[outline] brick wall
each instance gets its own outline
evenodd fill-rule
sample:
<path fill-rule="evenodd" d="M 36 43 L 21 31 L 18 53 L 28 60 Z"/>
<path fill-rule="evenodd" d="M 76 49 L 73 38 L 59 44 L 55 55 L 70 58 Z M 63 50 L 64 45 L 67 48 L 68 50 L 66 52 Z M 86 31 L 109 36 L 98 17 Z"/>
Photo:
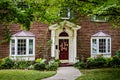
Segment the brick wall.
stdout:
<path fill-rule="evenodd" d="M 105 33 L 111 35 L 111 41 L 112 45 L 111 43 L 112 49 L 111 47 L 112 53 L 112 55 L 114 55 L 116 51 L 116 50 L 120 49 L 120 31 L 116 29 L 113 29 L 111 25 L 107 23 L 103 23 L 99 22 L 100 23 L 91 22 L 90 19 L 86 18 L 82 19 L 82 22 L 79 23 L 78 21 L 78 26 L 79 24 L 82 28 L 79 30 L 78 31 L 78 48 L 77 53 L 78 51 L 78 56 L 80 56 L 81 58 L 82 55 L 87 58 L 88 56 L 89 58 L 91 50 L 90 45 L 91 45 L 90 40 L 92 35 L 100 31 L 101 30 Z"/>
<path fill-rule="evenodd" d="M 84 55 L 82 56 L 87 57 L 91 56 L 90 55 L 90 41 L 91 35 L 92 35 L 100 31 L 101 30 L 107 34 L 111 35 L 112 41 L 112 55 L 114 55 L 116 50 L 120 49 L 120 31 L 119 31 L 116 29 L 112 29 L 111 25 L 110 25 L 106 23 L 95 23 L 90 21 L 88 17 L 84 18 L 81 18 L 77 20 L 76 20 L 75 24 L 80 25 L 82 27 L 77 33 L 78 37 L 77 42 L 77 47 L 78 45 L 77 50 L 78 56 Z M 34 22 L 30 29 L 30 33 L 31 32 L 35 34 L 35 45 L 36 43 L 35 47 L 36 58 L 40 57 L 44 57 L 43 55 L 45 54 L 45 50 L 44 50 L 45 48 L 43 47 L 46 41 L 45 37 L 47 37 L 47 40 L 50 40 L 50 33 L 49 29 L 47 32 L 47 30 L 49 26 L 49 25 L 42 23 Z M 9 56 L 9 43 L 4 43 L 6 44 L 0 44 L 0 58 L 2 58 L 8 56 Z M 20 31 L 20 26 L 17 24 L 13 24 L 10 28 L 11 34 L 14 34 Z M 3 29 L 2 28 L 1 26 L 0 28 L 0 34 L 2 34 Z M 39 53 L 38 49 L 38 46 L 41 46 L 40 51 Z M 0 35 L 0 40 L 4 39 L 3 38 L 2 35 Z M 50 50 L 48 50 L 48 54 L 50 55 Z"/>

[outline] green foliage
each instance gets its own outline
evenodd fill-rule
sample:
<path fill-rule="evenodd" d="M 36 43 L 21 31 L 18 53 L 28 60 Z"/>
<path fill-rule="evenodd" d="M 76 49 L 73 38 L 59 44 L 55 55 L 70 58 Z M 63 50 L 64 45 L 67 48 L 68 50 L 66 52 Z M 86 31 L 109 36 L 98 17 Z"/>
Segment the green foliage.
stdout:
<path fill-rule="evenodd" d="M 49 63 L 46 67 L 47 70 L 50 71 L 56 71 L 59 65 L 57 62 L 52 62 L 54 63 Z"/>
<path fill-rule="evenodd" d="M 117 52 L 116 50 L 116 55 L 120 57 L 120 48 Z"/>
<path fill-rule="evenodd" d="M 45 65 L 47 64 L 43 63 L 35 63 L 34 65 L 34 69 L 37 70 L 38 70 L 42 71 L 46 69 Z"/>
<path fill-rule="evenodd" d="M 56 71 L 60 64 L 60 60 L 58 59 L 53 60 L 55 61 L 50 61 L 48 65 L 46 65 L 46 69 L 49 71 Z"/>
<path fill-rule="evenodd" d="M 111 63 L 113 59 L 112 57 L 108 58 L 105 58 L 106 62 L 105 67 L 112 67 Z"/>
<path fill-rule="evenodd" d="M 29 70 L 32 66 L 30 65 L 34 64 L 30 61 L 26 61 L 22 60 L 20 61 L 15 61 L 15 63 L 14 68 L 19 69 L 28 69 L 29 67 Z M 31 66 L 31 67 L 30 68 L 30 66 Z"/>
<path fill-rule="evenodd" d="M 3 35 L 3 40 L 0 40 L 0 44 L 8 42 L 10 42 L 11 38 L 11 33 L 9 29 L 9 28 L 6 27 L 2 30 L 4 30 Z"/>
<path fill-rule="evenodd" d="M 55 59 L 54 62 L 57 62 L 59 65 L 61 63 L 59 59 Z"/>
<path fill-rule="evenodd" d="M 116 55 L 114 57 L 113 55 L 112 61 L 110 63 L 111 66 L 117 68 L 115 67 L 120 67 L 120 57 Z"/>
<path fill-rule="evenodd" d="M 37 58 L 35 62 L 37 63 L 41 63 L 39 64 L 45 63 L 46 60 L 41 58 L 38 58 L 38 60 Z"/>
<path fill-rule="evenodd" d="M 78 16 L 76 16 L 76 14 L 81 16 L 94 15 L 94 14 L 99 15 L 103 15 L 107 17 L 108 17 L 108 21 L 112 24 L 117 26 L 118 28 L 120 25 L 120 6 L 120 1 L 118 0 L 1 0 L 0 3 L 0 22 L 4 22 L 8 23 L 13 22 L 17 22 L 21 24 L 23 29 L 25 29 L 29 30 L 30 28 L 31 23 L 34 21 L 38 21 L 51 24 L 54 22 L 59 21 L 61 20 L 60 16 L 57 15 L 61 12 L 62 12 L 63 9 L 67 9 L 69 8 L 72 15 L 74 15 L 74 17 L 78 18 Z"/>
<path fill-rule="evenodd" d="M 77 69 L 86 68 L 86 63 L 82 61 L 80 62 L 76 62 L 74 65 L 74 67 L 79 68 Z"/>
<path fill-rule="evenodd" d="M 0 59 L 0 69 L 11 69 L 14 65 L 14 64 L 13 60 L 7 57 L 7 58 Z"/>
<path fill-rule="evenodd" d="M 37 70 L 45 70 L 46 68 L 46 66 L 45 61 L 47 60 L 41 58 L 37 59 L 36 59 L 35 63 L 36 62 L 34 65 L 34 69 Z"/>
<path fill-rule="evenodd" d="M 106 61 L 104 57 L 100 56 L 96 57 L 98 58 L 88 58 L 87 61 L 87 68 L 94 68 L 105 67 Z"/>

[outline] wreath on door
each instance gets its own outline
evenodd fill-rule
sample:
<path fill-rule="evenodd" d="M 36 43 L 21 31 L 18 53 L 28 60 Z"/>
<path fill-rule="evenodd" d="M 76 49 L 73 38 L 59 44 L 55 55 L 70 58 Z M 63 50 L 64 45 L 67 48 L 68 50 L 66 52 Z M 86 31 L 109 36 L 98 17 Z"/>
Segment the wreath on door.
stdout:
<path fill-rule="evenodd" d="M 65 41 L 64 41 L 60 43 L 60 50 L 63 51 L 68 51 L 68 43 Z"/>

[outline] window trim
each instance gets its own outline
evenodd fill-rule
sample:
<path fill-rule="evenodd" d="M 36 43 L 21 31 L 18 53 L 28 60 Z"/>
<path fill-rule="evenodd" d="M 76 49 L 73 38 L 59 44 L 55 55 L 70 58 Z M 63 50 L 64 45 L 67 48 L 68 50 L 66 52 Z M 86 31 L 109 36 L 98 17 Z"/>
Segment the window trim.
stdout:
<path fill-rule="evenodd" d="M 61 17 L 61 19 L 66 20 L 70 19 L 71 15 L 71 13 L 70 8 L 67 8 L 67 16 L 61 16 L 60 11 L 58 15 L 59 16 Z"/>
<path fill-rule="evenodd" d="M 104 55 L 102 56 L 106 55 L 110 55 L 111 57 L 111 37 L 91 37 L 91 58 L 93 55 Z M 106 48 L 106 52 L 104 53 L 100 53 L 99 50 L 99 39 L 105 39 L 106 41 L 106 46 L 105 44 Z M 95 39 L 96 39 L 97 49 L 96 47 L 97 50 L 96 51 L 98 52 L 94 53 L 93 54 L 93 49 L 92 48 L 93 48 L 92 44 L 93 44 L 92 40 Z M 110 51 L 108 53 L 108 38 L 110 41 Z"/>
<path fill-rule="evenodd" d="M 95 15 L 91 17 L 91 21 L 94 22 L 107 22 L 108 20 L 105 16 L 104 20 L 100 19 L 98 19 L 96 18 L 100 16 Z"/>
<path fill-rule="evenodd" d="M 10 49 L 9 47 L 10 51 L 10 57 L 17 57 L 18 56 L 19 57 L 24 56 L 28 57 L 26 56 L 30 57 L 28 56 L 35 56 L 35 37 L 12 37 L 10 43 Z M 18 39 L 26 39 L 26 54 L 24 55 L 19 55 L 17 54 L 18 50 L 17 51 L 18 47 L 17 44 L 18 46 Z M 29 40 L 32 39 L 33 41 L 33 54 L 29 54 Z M 12 42 L 11 42 L 14 38 L 15 42 L 15 52 L 14 56 L 11 52 L 12 50 L 11 51 L 11 46 Z"/>

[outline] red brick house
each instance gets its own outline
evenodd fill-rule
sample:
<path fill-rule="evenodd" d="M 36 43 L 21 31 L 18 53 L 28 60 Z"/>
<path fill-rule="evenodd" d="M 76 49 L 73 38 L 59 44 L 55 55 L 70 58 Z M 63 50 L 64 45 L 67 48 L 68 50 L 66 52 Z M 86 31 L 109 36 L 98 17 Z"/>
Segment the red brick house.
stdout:
<path fill-rule="evenodd" d="M 12 35 L 10 43 L 8 43 L 0 44 L 0 58 L 6 57 L 9 56 L 15 59 L 36 60 L 35 59 L 39 57 L 44 57 L 45 53 L 44 47 L 45 43 L 45 38 L 46 36 L 47 38 L 47 40 L 52 40 L 51 49 L 52 50 L 48 50 L 49 56 L 49 57 L 53 57 L 59 59 L 64 62 L 73 63 L 75 63 L 77 58 L 80 58 L 95 57 L 95 56 L 100 54 L 106 57 L 110 57 L 113 55 L 115 55 L 115 53 L 119 48 L 120 50 L 120 31 L 116 29 L 112 28 L 112 26 L 106 22 L 98 20 L 90 21 L 92 20 L 88 17 L 83 17 L 85 18 L 80 17 L 76 22 L 69 22 L 71 21 L 64 20 L 58 24 L 48 25 L 43 23 L 35 22 L 34 23 L 30 28 L 30 31 L 23 31 L 21 30 L 19 25 L 18 24 L 14 24 L 10 27 L 10 31 Z M 1 35 L 3 30 L 0 26 L 0 33 Z M 0 34 L 0 40 L 4 39 L 3 38 L 2 34 L 1 36 Z M 39 52 L 38 46 L 40 46 L 40 50 Z M 48 29 L 50 30 L 48 32 L 47 29 Z M 46 31 L 47 31 L 47 36 L 46 35 Z"/>

